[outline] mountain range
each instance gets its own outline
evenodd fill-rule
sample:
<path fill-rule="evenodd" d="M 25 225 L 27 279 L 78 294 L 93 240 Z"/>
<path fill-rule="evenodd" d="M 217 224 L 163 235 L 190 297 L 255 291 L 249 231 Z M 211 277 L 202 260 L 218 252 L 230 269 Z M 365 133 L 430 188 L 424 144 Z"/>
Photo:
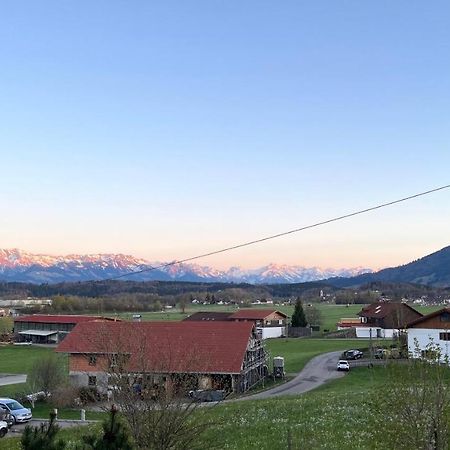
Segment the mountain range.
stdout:
<path fill-rule="evenodd" d="M 164 264 L 160 262 L 151 262 L 128 255 L 118 254 L 97 254 L 56 256 L 41 254 L 33 254 L 17 249 L 0 249 L 0 281 L 12 282 L 47 283 L 73 282 L 114 278 L 135 271 Z M 317 267 L 309 267 L 271 264 L 255 269 L 245 269 L 238 267 L 232 267 L 227 270 L 220 270 L 195 264 L 177 264 L 163 268 L 130 276 L 126 276 L 122 279 L 141 281 L 174 281 L 197 282 L 227 282 L 261 284 L 288 283 L 299 283 L 337 277 L 351 277 L 370 272 L 367 268 L 322 269 Z"/>

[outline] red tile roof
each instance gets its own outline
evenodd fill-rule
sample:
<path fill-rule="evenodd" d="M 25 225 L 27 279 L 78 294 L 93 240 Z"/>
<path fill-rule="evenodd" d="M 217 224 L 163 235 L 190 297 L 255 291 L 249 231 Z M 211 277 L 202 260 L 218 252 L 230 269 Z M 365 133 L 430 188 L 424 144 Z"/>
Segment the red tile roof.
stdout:
<path fill-rule="evenodd" d="M 246 322 L 197 322 L 181 321 L 180 322 L 86 322 L 78 324 L 57 348 L 57 352 L 87 354 L 91 353 L 104 354 L 122 353 L 131 355 L 127 369 L 134 371 L 160 373 L 240 373 L 248 344 L 254 324 Z"/>
<path fill-rule="evenodd" d="M 16 317 L 14 319 L 15 322 L 23 322 L 46 323 L 75 324 L 82 322 L 88 322 L 97 320 L 112 321 L 116 320 L 110 318 L 98 316 L 74 315 L 44 315 L 36 314 L 34 315 L 28 315 Z"/>
<path fill-rule="evenodd" d="M 235 319 L 252 320 L 262 320 L 275 312 L 287 318 L 287 315 L 274 309 L 242 309 L 229 316 L 231 320 Z"/>

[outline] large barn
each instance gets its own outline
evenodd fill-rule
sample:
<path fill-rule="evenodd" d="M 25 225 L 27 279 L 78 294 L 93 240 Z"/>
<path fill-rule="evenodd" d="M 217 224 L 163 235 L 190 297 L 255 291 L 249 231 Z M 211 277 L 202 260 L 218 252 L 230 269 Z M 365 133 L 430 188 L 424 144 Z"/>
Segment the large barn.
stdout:
<path fill-rule="evenodd" d="M 34 314 L 30 315 L 19 316 L 14 318 L 14 330 L 15 340 L 19 342 L 29 342 L 37 344 L 56 344 L 63 340 L 73 329 L 76 325 L 82 322 L 101 321 L 114 321 L 114 319 L 99 316 L 77 315 L 54 315 Z"/>
<path fill-rule="evenodd" d="M 140 374 L 150 380 L 152 384 L 161 384 L 167 389 L 182 375 L 190 378 L 191 387 L 195 389 L 224 389 L 231 392 L 243 392 L 259 382 L 267 373 L 268 356 L 262 342 L 257 336 L 252 322 L 183 322 L 84 322 L 79 324 L 55 350 L 69 354 L 69 373 L 72 383 L 77 386 L 91 386 L 103 391 L 107 390 L 112 371 L 117 370 L 118 358 L 124 361 L 122 370 L 127 374 Z"/>

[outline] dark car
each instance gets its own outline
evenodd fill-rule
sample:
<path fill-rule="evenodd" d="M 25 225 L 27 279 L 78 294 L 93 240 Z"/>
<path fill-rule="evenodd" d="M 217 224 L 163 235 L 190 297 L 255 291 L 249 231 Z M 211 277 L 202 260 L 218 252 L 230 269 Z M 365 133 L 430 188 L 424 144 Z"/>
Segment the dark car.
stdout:
<path fill-rule="evenodd" d="M 349 350 L 344 353 L 345 358 L 349 360 L 354 360 L 359 359 L 363 357 L 363 352 L 362 352 L 358 350 Z"/>
<path fill-rule="evenodd" d="M 201 402 L 216 402 L 224 400 L 226 394 L 224 390 L 206 389 L 208 390 L 193 390 L 189 391 L 189 397 L 196 401 Z"/>

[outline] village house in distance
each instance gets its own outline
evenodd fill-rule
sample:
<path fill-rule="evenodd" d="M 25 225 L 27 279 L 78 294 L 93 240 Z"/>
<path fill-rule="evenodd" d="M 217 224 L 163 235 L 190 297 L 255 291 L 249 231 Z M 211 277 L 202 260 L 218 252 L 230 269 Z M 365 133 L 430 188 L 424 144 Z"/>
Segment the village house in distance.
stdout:
<path fill-rule="evenodd" d="M 407 327 L 408 323 L 420 318 L 424 315 L 405 303 L 389 302 L 377 302 L 364 307 L 358 314 L 359 318 L 342 319 L 337 325 L 338 330 L 354 328 L 356 333 L 356 338 L 392 338 Z"/>
<path fill-rule="evenodd" d="M 287 325 L 288 315 L 274 309 L 251 309 L 241 309 L 235 312 L 196 312 L 184 319 L 184 321 L 216 321 L 235 322 L 250 322 L 254 324 L 262 339 L 273 338 L 284 336 L 287 336 Z"/>
<path fill-rule="evenodd" d="M 101 392 L 106 392 L 110 386 L 112 373 L 122 370 L 125 375 L 140 374 L 139 384 L 166 389 L 176 388 L 182 378 L 193 389 L 218 389 L 238 393 L 245 392 L 264 378 L 268 370 L 268 357 L 262 340 L 257 336 L 253 322 L 211 321 L 150 322 L 104 322 L 92 321 L 79 323 L 66 339 L 60 343 L 55 351 L 69 354 L 69 374 L 72 384 L 78 387 L 86 386 L 95 387 Z"/>

